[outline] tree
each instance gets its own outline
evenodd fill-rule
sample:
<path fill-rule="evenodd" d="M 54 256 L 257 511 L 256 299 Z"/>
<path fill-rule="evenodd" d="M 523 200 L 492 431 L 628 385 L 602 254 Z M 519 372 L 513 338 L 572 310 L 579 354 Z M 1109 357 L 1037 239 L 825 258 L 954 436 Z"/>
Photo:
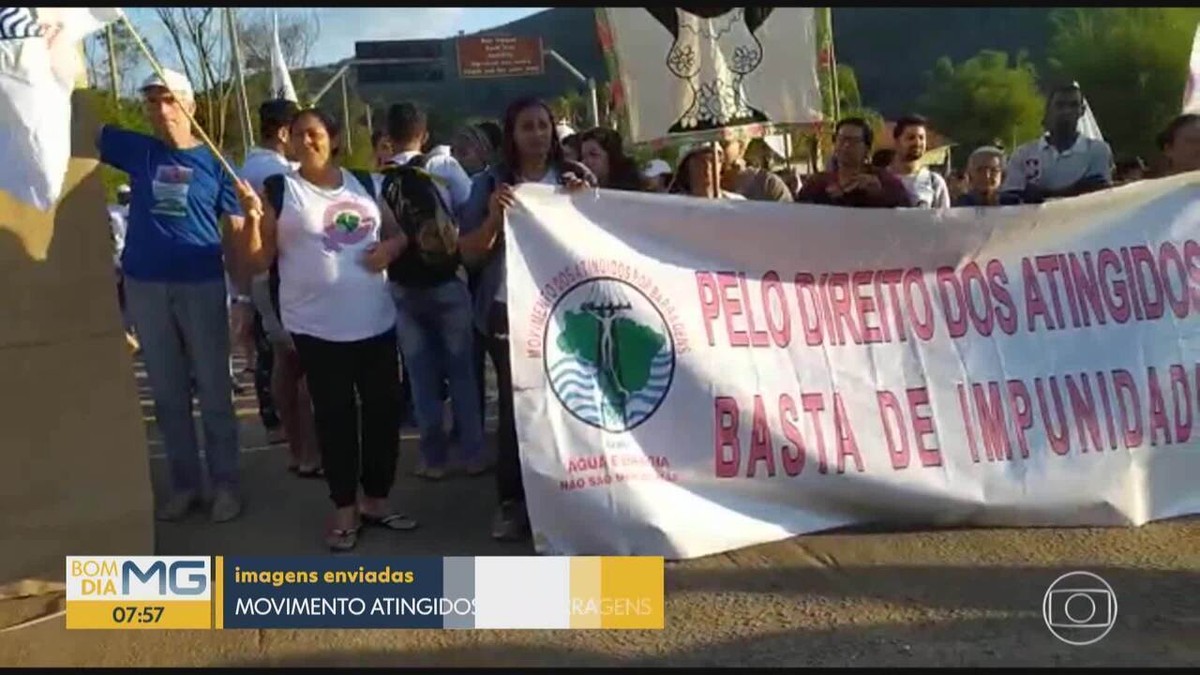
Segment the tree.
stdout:
<path fill-rule="evenodd" d="M 1154 152 L 1154 137 L 1179 111 L 1183 88 L 1187 80 L 1189 55 L 1197 24 L 1200 20 L 1200 9 L 1185 7 L 1173 8 L 1139 7 L 1135 8 L 1095 8 L 1060 10 L 1050 15 L 1054 28 L 1049 51 L 1051 70 L 1058 80 L 1079 82 L 1106 139 L 1119 155 L 1148 155 Z"/>
<path fill-rule="evenodd" d="M 590 127 L 590 119 L 589 104 L 584 96 L 578 91 L 571 89 L 549 103 L 555 117 L 559 122 L 568 124 L 574 129 L 579 130 Z"/>
<path fill-rule="evenodd" d="M 305 89 L 302 69 L 309 65 L 310 53 L 320 35 L 320 25 L 312 10 L 296 10 L 285 12 L 240 10 L 238 17 L 238 31 L 244 66 L 247 72 L 269 72 L 274 28 L 274 19 L 278 16 L 278 27 L 281 49 L 285 63 L 292 73 L 292 78 L 298 94 Z"/>
<path fill-rule="evenodd" d="M 203 7 L 157 7 L 155 11 L 183 70 L 196 91 L 197 121 L 209 134 L 218 147 L 225 148 L 227 120 L 231 107 L 235 85 L 233 74 L 233 61 L 223 14 L 223 8 Z"/>
<path fill-rule="evenodd" d="M 144 57 L 124 22 L 116 22 L 111 25 L 111 31 L 98 31 L 84 40 L 84 49 L 89 85 L 93 87 L 106 87 L 111 93 L 113 89 L 109 55 L 108 34 L 113 36 L 113 49 L 118 77 L 117 94 L 132 91 L 136 84 L 126 81 L 120 75 L 132 72 L 142 63 Z"/>
<path fill-rule="evenodd" d="M 919 98 L 919 106 L 937 129 L 968 150 L 998 139 L 1015 145 L 1037 137 L 1041 133 L 1045 102 L 1038 90 L 1036 72 L 1022 52 L 1011 66 L 1005 52 L 984 50 L 956 66 L 946 57 L 939 58 L 932 72 L 926 74 L 927 86 L 925 93 Z"/>
<path fill-rule="evenodd" d="M 847 64 L 841 63 L 836 66 L 839 106 L 842 111 L 849 109 L 862 108 L 862 101 L 856 75 L 854 69 Z"/>
<path fill-rule="evenodd" d="M 586 88 L 572 89 L 568 90 L 561 96 L 548 103 L 558 121 L 567 123 L 577 130 L 584 130 L 592 127 L 591 107 Z M 599 127 L 617 128 L 616 117 L 621 112 L 614 107 L 613 85 L 611 81 L 597 82 L 596 88 L 597 110 L 599 117 Z"/>
<path fill-rule="evenodd" d="M 137 99 L 114 99 L 109 89 L 93 86 L 77 93 L 94 116 L 101 124 L 109 124 L 149 134 L 153 133 Z M 129 179 L 127 174 L 107 164 L 100 164 L 100 171 L 109 203 L 115 202 L 117 186 L 127 183 Z"/>
<path fill-rule="evenodd" d="M 231 155 L 240 155 L 245 144 L 239 119 L 237 89 L 234 66 L 234 54 L 230 44 L 224 8 L 160 7 L 155 12 L 166 33 L 167 53 L 173 52 L 196 90 L 197 106 L 196 118 L 217 145 Z M 232 9 L 245 73 L 246 95 L 252 131 L 255 126 L 253 116 L 259 105 L 266 99 L 270 85 L 269 67 L 273 28 L 273 12 L 269 10 L 255 11 Z M 280 43 L 288 68 L 297 71 L 305 66 L 320 30 L 313 14 L 302 11 L 279 12 Z M 298 90 L 303 90 L 303 79 L 300 72 L 292 72 Z"/>
<path fill-rule="evenodd" d="M 269 69 L 274 23 L 277 16 L 281 49 L 286 65 L 291 69 L 299 69 L 308 66 L 310 53 L 320 35 L 320 26 L 312 10 L 296 10 L 280 13 L 273 10 L 264 10 L 252 13 L 246 10 L 239 15 L 239 29 L 242 53 L 246 68 L 250 70 Z"/>

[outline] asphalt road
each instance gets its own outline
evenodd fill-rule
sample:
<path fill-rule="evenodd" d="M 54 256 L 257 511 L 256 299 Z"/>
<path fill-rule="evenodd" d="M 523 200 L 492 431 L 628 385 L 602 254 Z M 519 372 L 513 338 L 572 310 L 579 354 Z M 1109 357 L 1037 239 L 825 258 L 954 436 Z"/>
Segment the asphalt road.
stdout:
<path fill-rule="evenodd" d="M 797 537 L 787 541 L 668 565 L 665 631 L 271 631 L 66 632 L 61 617 L 0 634 L 0 666 L 216 666 L 225 665 L 510 666 L 631 665 L 762 666 L 1200 666 L 1200 518 L 1187 518 L 1134 529 L 986 529 L 895 532 L 847 531 Z M 285 450 L 266 446 L 249 390 L 238 400 L 243 429 L 246 513 L 235 522 L 215 526 L 200 514 L 182 523 L 159 526 L 156 543 L 160 554 L 324 554 L 320 536 L 329 510 L 323 483 L 295 478 L 285 473 Z M 498 544 L 487 537 L 494 492 L 491 476 L 426 483 L 410 476 L 416 439 L 405 438 L 396 501 L 423 522 L 413 533 L 369 532 L 358 549 L 363 555 L 531 555 L 528 546 Z M 1099 643 L 1077 648 L 1058 641 L 1046 628 L 1041 611 L 1043 593 L 1061 573 L 1088 570 L 1107 580 L 1118 600 L 1114 629 Z M 29 599 L 24 609 L 32 615 L 52 611 L 62 600 L 52 594 Z M 164 479 L 162 458 L 152 458 L 156 484 Z M 151 457 L 161 452 L 151 420 Z"/>

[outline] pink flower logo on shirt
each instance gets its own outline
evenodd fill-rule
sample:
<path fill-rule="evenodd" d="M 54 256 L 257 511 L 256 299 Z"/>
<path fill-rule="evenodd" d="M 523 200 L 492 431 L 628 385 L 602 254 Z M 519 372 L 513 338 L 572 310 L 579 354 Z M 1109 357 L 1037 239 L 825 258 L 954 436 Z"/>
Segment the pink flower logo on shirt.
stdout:
<path fill-rule="evenodd" d="M 323 244 L 325 249 L 334 253 L 339 253 L 345 247 L 359 244 L 372 234 L 376 226 L 376 219 L 360 204 L 350 201 L 344 201 L 333 204 L 326 209 L 324 216 L 324 231 Z"/>

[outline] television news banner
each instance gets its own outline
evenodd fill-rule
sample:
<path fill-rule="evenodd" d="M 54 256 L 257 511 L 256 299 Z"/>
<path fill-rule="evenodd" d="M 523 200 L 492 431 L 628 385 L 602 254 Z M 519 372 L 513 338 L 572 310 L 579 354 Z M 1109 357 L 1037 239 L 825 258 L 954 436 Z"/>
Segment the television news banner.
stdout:
<path fill-rule="evenodd" d="M 663 628 L 663 559 L 650 557 L 380 558 L 69 557 L 67 628 Z M 930 341 L 940 318 L 950 338 L 1030 333 L 1187 318 L 1200 307 L 1200 243 L 1163 241 L 1155 250 L 1145 245 L 1027 256 L 1012 270 L 996 259 L 926 273 L 918 268 L 794 275 L 792 285 L 795 313 L 784 311 L 782 321 L 764 307 L 788 304 L 786 284 L 778 272 L 766 271 L 759 281 L 761 304 L 755 304 L 745 273 L 698 271 L 695 276 L 708 342 L 716 345 L 716 323 L 724 318 L 730 348 L 786 348 L 796 338 L 810 346 Z M 1096 452 L 1141 446 L 1147 434 L 1152 445 L 1184 443 L 1191 437 L 1193 392 L 1200 392 L 1200 365 L 1147 366 L 1144 375 L 1120 369 L 1056 376 L 956 385 L 973 461 L 1010 461 L 1015 456 L 1004 427 L 1005 404 L 1018 425 L 1016 451 L 1026 459 L 1031 452 L 1025 435 L 1040 419 L 1052 452 L 1064 456 L 1070 451 L 1063 393 L 1076 414 L 1081 452 L 1090 438 Z M 876 392 L 894 470 L 911 465 L 908 443 L 896 444 L 907 409 L 919 464 L 940 466 L 940 450 L 927 447 L 922 439 L 934 433 L 934 417 L 917 413 L 930 399 L 926 387 L 913 387 L 901 392 Z M 798 407 L 814 417 L 830 406 L 837 434 L 836 471 L 865 471 L 839 393 L 827 403 L 822 394 L 780 395 L 777 404 L 783 434 L 799 448 Z M 716 397 L 718 424 L 715 448 L 736 447 L 738 400 Z M 754 440 L 744 466 L 751 475 L 759 462 L 773 475 L 776 463 L 768 445 Z M 769 438 L 765 401 L 755 395 L 752 439 Z M 716 475 L 730 478 L 743 470 L 737 453 L 716 456 Z M 795 476 L 803 469 L 803 452 L 779 455 L 784 473 Z M 831 461 L 820 442 L 817 471 L 827 473 Z M 1023 283 L 1019 296 L 1010 291 L 1010 279 L 1018 275 Z M 744 330 L 733 330 L 733 318 L 744 319 Z M 1057 429 L 1050 419 L 1049 410 L 1059 411 Z M 514 583 L 521 578 L 539 580 L 536 584 Z"/>

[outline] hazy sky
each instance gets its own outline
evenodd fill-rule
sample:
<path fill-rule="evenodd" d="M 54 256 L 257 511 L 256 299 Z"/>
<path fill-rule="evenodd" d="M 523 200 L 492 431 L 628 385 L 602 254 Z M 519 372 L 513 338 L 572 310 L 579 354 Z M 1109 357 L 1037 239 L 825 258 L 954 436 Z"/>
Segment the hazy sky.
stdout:
<path fill-rule="evenodd" d="M 319 37 L 312 51 L 309 65 L 319 65 L 333 62 L 353 55 L 355 40 L 373 40 L 435 38 L 453 36 L 460 30 L 468 33 L 489 28 L 522 18 L 547 8 L 527 8 L 505 7 L 494 8 L 422 7 L 380 7 L 376 8 L 310 8 L 283 11 L 306 11 L 314 13 L 320 26 Z M 145 38 L 158 45 L 165 37 L 152 8 L 129 8 L 128 14 Z M 246 8 L 252 11 L 264 11 L 256 8 Z"/>

